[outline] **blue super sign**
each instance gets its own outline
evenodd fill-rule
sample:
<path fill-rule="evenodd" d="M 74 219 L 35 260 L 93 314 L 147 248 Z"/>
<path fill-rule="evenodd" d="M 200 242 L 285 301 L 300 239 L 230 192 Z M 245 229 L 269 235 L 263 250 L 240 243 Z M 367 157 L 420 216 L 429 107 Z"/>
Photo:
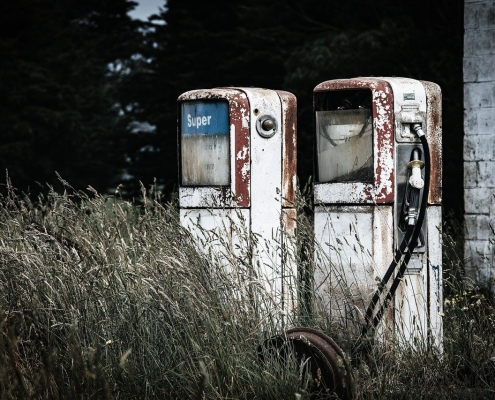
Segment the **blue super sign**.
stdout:
<path fill-rule="evenodd" d="M 206 102 L 194 101 L 192 102 L 183 102 L 181 108 L 181 135 L 219 134 L 229 134 L 229 127 L 228 102 Z"/>

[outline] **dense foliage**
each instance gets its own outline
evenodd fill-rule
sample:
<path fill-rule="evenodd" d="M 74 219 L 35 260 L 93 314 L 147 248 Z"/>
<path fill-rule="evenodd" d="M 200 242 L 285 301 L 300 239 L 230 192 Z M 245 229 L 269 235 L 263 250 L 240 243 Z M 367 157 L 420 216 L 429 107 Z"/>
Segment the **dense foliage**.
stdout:
<path fill-rule="evenodd" d="M 287 90 L 297 95 L 299 111 L 299 177 L 304 183 L 312 173 L 311 99 L 313 87 L 322 81 L 336 78 L 360 76 L 403 76 L 433 81 L 443 87 L 443 103 L 445 170 L 444 191 L 456 190 L 462 176 L 462 107 L 462 62 L 463 4 L 462 0 L 416 1 L 381 0 L 377 1 L 350 0 L 346 1 L 287 0 L 238 2 L 219 0 L 204 2 L 189 0 L 165 0 L 160 12 L 148 23 L 135 22 L 126 14 L 135 4 L 130 0 L 76 1 L 21 0 L 0 4 L 0 89 L 0 170 L 8 169 L 15 186 L 34 195 L 41 189 L 35 182 L 57 184 L 56 171 L 80 190 L 90 185 L 102 192 L 111 192 L 122 182 L 121 193 L 131 196 L 139 195 L 140 181 L 147 187 L 155 182 L 169 194 L 177 184 L 176 98 L 186 90 L 224 86 L 253 86 Z M 461 210 L 463 198 L 459 195 L 445 197 L 446 209 Z"/>

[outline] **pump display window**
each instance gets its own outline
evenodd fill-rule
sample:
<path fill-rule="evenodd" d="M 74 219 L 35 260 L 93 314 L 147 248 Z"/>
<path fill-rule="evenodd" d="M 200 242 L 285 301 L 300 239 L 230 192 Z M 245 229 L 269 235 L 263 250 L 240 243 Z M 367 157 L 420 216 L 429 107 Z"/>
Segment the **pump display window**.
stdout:
<path fill-rule="evenodd" d="M 180 182 L 184 186 L 222 186 L 230 184 L 230 145 L 229 124 L 228 103 L 223 101 L 209 102 L 198 102 L 193 101 L 181 103 L 181 130 L 180 134 L 181 162 L 182 177 Z"/>
<path fill-rule="evenodd" d="M 317 170 L 319 182 L 371 182 L 374 176 L 373 161 L 372 119 L 371 106 L 371 92 L 366 90 L 355 90 L 352 96 L 348 96 L 350 91 L 346 91 L 347 97 L 343 97 L 339 92 L 327 93 L 316 99 L 317 106 L 315 123 L 316 133 Z"/>

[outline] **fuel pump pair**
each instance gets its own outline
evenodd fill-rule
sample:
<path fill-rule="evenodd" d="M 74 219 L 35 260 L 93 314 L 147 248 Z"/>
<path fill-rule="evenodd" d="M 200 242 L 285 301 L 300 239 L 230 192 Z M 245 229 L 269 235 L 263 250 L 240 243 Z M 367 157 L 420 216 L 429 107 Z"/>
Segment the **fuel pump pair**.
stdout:
<path fill-rule="evenodd" d="M 329 323 L 349 330 L 348 319 L 357 319 L 357 337 L 372 330 L 382 343 L 393 339 L 442 348 L 441 219 L 441 93 L 437 84 L 405 78 L 356 78 L 323 82 L 314 89 L 315 158 L 314 213 L 314 230 L 316 246 L 314 280 L 317 308 Z M 296 144 L 296 99 L 291 93 L 253 88 L 224 88 L 187 92 L 179 97 L 180 188 L 179 195 L 181 223 L 204 240 L 209 232 L 224 232 L 211 236 L 227 238 L 233 250 L 239 224 L 252 238 L 250 260 L 258 269 L 266 290 L 273 294 L 272 312 L 281 315 L 284 328 L 292 324 L 291 316 L 297 311 L 297 266 L 293 256 L 294 250 L 284 238 L 295 234 Z M 300 357 L 312 356 L 333 375 L 333 385 L 344 393 L 349 384 L 332 366 L 341 358 L 345 363 L 341 349 L 325 334 L 306 328 L 291 328 L 285 337 L 298 344 Z M 209 246 L 221 246 L 216 238 Z"/>

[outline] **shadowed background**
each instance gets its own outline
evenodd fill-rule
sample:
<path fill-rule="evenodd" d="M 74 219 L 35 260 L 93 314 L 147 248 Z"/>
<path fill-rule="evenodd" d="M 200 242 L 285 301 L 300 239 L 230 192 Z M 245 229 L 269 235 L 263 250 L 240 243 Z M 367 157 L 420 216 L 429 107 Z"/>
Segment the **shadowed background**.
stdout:
<path fill-rule="evenodd" d="M 76 189 L 85 189 L 89 185 L 104 193 L 113 193 L 119 184 L 121 195 L 131 198 L 138 195 L 141 181 L 145 186 L 154 185 L 168 195 L 177 188 L 176 98 L 186 90 L 224 86 L 253 86 L 290 91 L 298 97 L 298 174 L 302 185 L 312 174 L 312 88 L 324 80 L 362 76 L 402 76 L 437 82 L 443 90 L 444 179 L 444 203 L 446 211 L 462 212 L 462 72 L 463 2 L 459 0 L 415 1 L 382 0 L 371 2 L 360 0 L 337 1 L 291 0 L 236 2 L 225 0 L 202 2 L 194 0 L 167 0 L 149 22 L 134 20 L 128 14 L 137 4 L 128 0 L 80 1 L 20 0 L 16 2 L 4 2 L 0 7 L 0 168 L 7 171 L 13 186 L 34 196 L 48 183 L 58 188 L 57 172 Z"/>

